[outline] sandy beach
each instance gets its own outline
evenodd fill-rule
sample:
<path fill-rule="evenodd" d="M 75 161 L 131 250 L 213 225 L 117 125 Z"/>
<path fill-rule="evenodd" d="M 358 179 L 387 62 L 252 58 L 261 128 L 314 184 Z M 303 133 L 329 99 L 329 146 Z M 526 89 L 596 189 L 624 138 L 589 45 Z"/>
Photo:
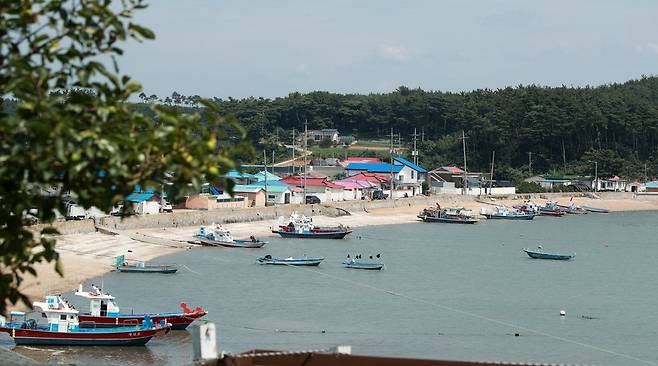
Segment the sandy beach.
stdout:
<path fill-rule="evenodd" d="M 182 227 L 149 228 L 115 232 L 116 235 L 99 232 L 80 234 L 61 235 L 57 237 L 57 248 L 64 266 L 64 278 L 54 272 L 54 264 L 41 263 L 36 266 L 39 277 L 26 277 L 20 288 L 35 301 L 47 294 L 72 290 L 80 283 L 113 270 L 114 258 L 119 255 L 124 255 L 129 259 L 150 260 L 182 250 L 194 250 L 195 246 L 187 242 L 193 240 L 194 233 L 198 230 L 197 226 Z M 318 225 L 335 225 L 342 224 L 353 228 L 374 225 L 385 225 L 418 222 L 416 216 L 420 210 L 429 204 L 434 205 L 437 201 L 443 207 L 462 207 L 473 210 L 477 214 L 482 206 L 491 208 L 495 205 L 512 206 L 523 201 L 521 197 L 514 199 L 497 199 L 456 196 L 434 196 L 423 204 L 416 203 L 393 208 L 382 208 L 353 212 L 348 216 L 337 217 L 315 216 L 313 221 Z M 586 205 L 608 209 L 612 212 L 629 211 L 658 210 L 658 200 L 642 200 L 626 198 L 602 199 L 595 199 L 583 197 L 573 197 L 573 203 L 577 205 Z M 272 236 L 270 228 L 275 222 L 271 220 L 264 220 L 229 224 L 225 225 L 237 239 L 251 236 L 262 237 Z M 560 197 L 559 203 L 568 204 L 571 197 Z M 532 199 L 537 204 L 544 204 L 547 199 Z M 19 304 L 15 309 L 26 309 Z"/>

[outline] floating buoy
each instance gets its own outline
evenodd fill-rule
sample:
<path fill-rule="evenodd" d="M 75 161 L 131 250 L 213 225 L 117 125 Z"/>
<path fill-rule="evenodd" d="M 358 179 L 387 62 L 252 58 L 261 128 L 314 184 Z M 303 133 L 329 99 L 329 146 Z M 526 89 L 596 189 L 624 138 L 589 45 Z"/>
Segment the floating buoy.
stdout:
<path fill-rule="evenodd" d="M 560 316 L 566 316 L 566 311 L 564 310 L 560 310 Z"/>

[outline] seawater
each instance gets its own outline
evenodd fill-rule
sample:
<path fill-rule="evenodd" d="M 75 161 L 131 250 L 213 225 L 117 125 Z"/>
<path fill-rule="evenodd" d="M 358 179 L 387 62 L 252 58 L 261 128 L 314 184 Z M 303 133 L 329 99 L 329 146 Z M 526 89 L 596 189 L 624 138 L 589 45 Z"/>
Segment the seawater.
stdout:
<path fill-rule="evenodd" d="M 382 355 L 445 359 L 611 365 L 658 364 L 658 292 L 656 264 L 658 260 L 657 212 L 572 215 L 564 218 L 539 217 L 532 221 L 483 221 L 475 225 L 424 223 L 357 228 L 346 240 L 314 240 L 267 238 L 271 242 L 262 249 L 197 248 L 161 258 L 162 262 L 177 262 L 181 267 L 176 275 L 111 273 L 88 282 L 100 285 L 117 297 L 122 311 L 176 311 L 180 302 L 209 310 L 206 320 L 216 322 L 220 349 L 237 353 L 253 349 L 300 350 L 326 348 L 338 345 L 351 345 L 355 354 Z M 118 365 L 188 365 L 192 358 L 192 340 L 189 331 L 177 331 L 152 340 L 146 347 L 118 348 L 14 347 L 17 352 L 50 364 L 67 363 Z M 256 257 L 267 254 L 275 256 L 321 256 L 327 258 L 320 266 L 299 268 L 256 265 Z M 362 271 L 343 268 L 340 263 L 349 254 L 375 255 L 380 252 L 385 263 L 384 271 Z M 577 254 L 574 261 L 530 260 L 521 249 L 541 245 L 547 251 Z M 69 293 L 67 297 L 82 310 L 89 305 Z M 3 335 L 0 344 L 13 348 L 13 342 Z"/>

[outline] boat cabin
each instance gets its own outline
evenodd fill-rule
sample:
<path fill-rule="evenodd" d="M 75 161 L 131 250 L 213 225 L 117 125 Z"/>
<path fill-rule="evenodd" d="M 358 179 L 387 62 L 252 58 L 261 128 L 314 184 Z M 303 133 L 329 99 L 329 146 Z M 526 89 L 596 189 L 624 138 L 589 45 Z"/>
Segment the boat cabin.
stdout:
<path fill-rule="evenodd" d="M 92 284 L 93 291 L 83 291 L 83 287 L 81 283 L 78 289 L 74 294 L 90 300 L 90 315 L 94 316 L 112 317 L 120 315 L 120 310 L 114 301 L 115 297 L 107 293 L 103 294 L 101 290 Z"/>
<path fill-rule="evenodd" d="M 305 233 L 311 232 L 314 228 L 314 225 L 312 221 L 312 218 L 293 212 L 289 218 L 280 217 L 278 226 L 288 232 Z"/>
<path fill-rule="evenodd" d="M 75 309 L 58 295 L 50 295 L 46 297 L 46 302 L 34 302 L 33 305 L 34 309 L 41 312 L 42 316 L 47 319 L 49 330 L 55 332 L 67 332 L 71 329 L 79 326 L 78 314 L 78 310 Z"/>
<path fill-rule="evenodd" d="M 199 237 L 211 240 L 226 242 L 234 242 L 232 235 L 229 230 L 225 228 L 218 224 L 213 223 L 208 229 L 204 226 L 200 226 L 197 235 Z"/>

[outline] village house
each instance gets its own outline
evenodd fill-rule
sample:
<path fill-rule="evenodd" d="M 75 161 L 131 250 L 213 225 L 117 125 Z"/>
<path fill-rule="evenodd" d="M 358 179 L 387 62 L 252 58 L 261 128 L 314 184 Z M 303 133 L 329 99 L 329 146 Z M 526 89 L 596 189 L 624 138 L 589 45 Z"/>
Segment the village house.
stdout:
<path fill-rule="evenodd" d="M 392 180 L 393 188 L 393 198 L 398 198 L 408 196 L 413 196 L 422 194 L 422 182 L 424 181 L 427 171 L 423 168 L 412 163 L 407 160 L 400 157 L 395 157 L 394 164 L 382 163 L 363 163 L 357 162 L 353 163 L 349 163 L 346 167 L 347 178 L 353 177 L 354 175 L 366 173 L 374 173 L 382 175 L 388 175 L 389 179 L 386 185 L 390 192 L 389 186 Z"/>
<path fill-rule="evenodd" d="M 161 203 L 162 201 L 160 195 L 155 193 L 153 189 L 149 188 L 144 191 L 137 185 L 134 192 L 127 196 L 124 204 L 130 204 L 129 210 L 137 214 L 155 214 L 160 213 Z M 164 198 L 166 198 L 166 193 L 164 193 Z"/>
<path fill-rule="evenodd" d="M 186 197 L 184 204 L 181 208 L 199 210 L 205 210 L 210 211 L 215 210 L 237 208 L 244 208 L 248 207 L 246 197 L 240 196 L 232 197 L 224 192 L 218 194 L 202 193 Z"/>
<path fill-rule="evenodd" d="M 326 177 L 321 178 L 307 177 L 305 180 L 303 176 L 296 175 L 298 176 L 291 176 L 281 179 L 281 182 L 293 186 L 303 189 L 306 185 L 306 196 L 315 196 L 322 202 L 340 201 L 344 200 L 343 191 L 343 187 L 332 182 Z"/>
<path fill-rule="evenodd" d="M 246 201 L 247 207 L 265 207 L 266 197 L 265 190 L 262 186 L 256 185 L 237 185 L 233 187 L 234 195 L 236 197 L 243 197 Z"/>
<path fill-rule="evenodd" d="M 324 140 L 327 139 L 334 144 L 338 143 L 340 139 L 339 137 L 339 133 L 337 129 L 322 129 L 318 130 L 308 130 L 307 135 L 307 141 L 312 142 L 319 143 Z M 301 143 L 305 142 L 303 140 L 304 134 L 300 132 L 298 140 Z"/>

